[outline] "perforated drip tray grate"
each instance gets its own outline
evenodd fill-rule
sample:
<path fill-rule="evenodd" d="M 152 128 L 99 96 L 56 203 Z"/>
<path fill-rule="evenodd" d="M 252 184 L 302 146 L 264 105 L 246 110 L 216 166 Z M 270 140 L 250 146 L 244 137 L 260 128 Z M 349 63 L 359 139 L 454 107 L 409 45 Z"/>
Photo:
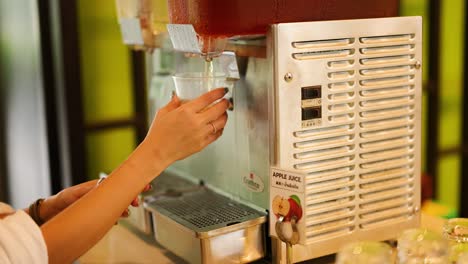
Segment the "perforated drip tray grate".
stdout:
<path fill-rule="evenodd" d="M 265 218 L 265 214 L 205 188 L 200 189 L 192 192 L 186 193 L 179 197 L 164 197 L 147 203 L 147 208 L 155 210 L 161 214 L 166 216 L 186 227 L 196 232 L 201 233 L 257 219 L 261 217 Z"/>
<path fill-rule="evenodd" d="M 200 188 L 200 185 L 194 183 L 190 181 L 173 174 L 165 172 L 159 176 L 152 182 L 153 190 L 144 194 L 151 200 L 150 196 L 151 197 L 155 197 L 167 195 L 170 196 L 174 196 L 181 193 L 194 190 Z"/>

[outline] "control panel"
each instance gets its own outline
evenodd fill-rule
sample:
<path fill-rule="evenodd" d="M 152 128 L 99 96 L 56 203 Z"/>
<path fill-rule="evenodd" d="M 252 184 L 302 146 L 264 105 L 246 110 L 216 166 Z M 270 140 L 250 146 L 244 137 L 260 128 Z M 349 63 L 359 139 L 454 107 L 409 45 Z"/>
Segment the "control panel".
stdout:
<path fill-rule="evenodd" d="M 304 128 L 317 126 L 321 125 L 322 109 L 322 90 L 321 92 L 322 87 L 319 85 L 315 86 L 301 87 L 301 103 L 302 111 L 301 109 L 302 117 L 302 127 Z"/>

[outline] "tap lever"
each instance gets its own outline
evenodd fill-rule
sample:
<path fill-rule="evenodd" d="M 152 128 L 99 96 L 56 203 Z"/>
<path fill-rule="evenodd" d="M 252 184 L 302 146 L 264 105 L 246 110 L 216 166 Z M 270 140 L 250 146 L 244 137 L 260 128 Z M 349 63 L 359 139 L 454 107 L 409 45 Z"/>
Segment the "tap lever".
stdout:
<path fill-rule="evenodd" d="M 296 216 L 292 216 L 290 220 L 291 225 L 292 229 L 292 233 L 290 237 L 288 238 L 284 235 L 283 230 L 283 226 L 286 221 L 285 220 L 285 216 L 281 215 L 275 225 L 275 229 L 279 239 L 285 243 L 286 243 L 286 262 L 287 264 L 291 264 L 294 262 L 292 261 L 293 257 L 292 250 L 294 249 L 291 247 L 299 242 L 299 233 L 297 225 L 297 218 Z"/>

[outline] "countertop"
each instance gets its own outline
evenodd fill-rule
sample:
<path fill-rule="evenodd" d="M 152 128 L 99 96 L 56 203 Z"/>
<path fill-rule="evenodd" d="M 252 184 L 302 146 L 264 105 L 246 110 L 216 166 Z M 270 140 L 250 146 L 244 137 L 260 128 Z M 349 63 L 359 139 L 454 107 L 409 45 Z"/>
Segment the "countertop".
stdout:
<path fill-rule="evenodd" d="M 84 255 L 79 259 L 78 263 L 83 264 L 121 264 L 125 263 L 142 264 L 148 263 L 169 264 L 177 263 L 178 264 L 187 264 L 185 262 L 157 244 L 155 240 L 151 236 L 145 235 L 124 222 L 119 223 L 121 224 L 115 226 L 105 235 L 103 239 Z M 443 219 L 423 214 L 422 213 L 421 226 L 435 231 L 442 232 L 442 227 L 444 223 Z"/>
<path fill-rule="evenodd" d="M 96 245 L 80 258 L 77 263 L 82 264 L 144 264 L 148 263 L 169 264 L 187 264 L 187 263 L 159 245 L 152 236 L 144 234 L 124 221 L 120 221 L 119 224 L 114 226 Z"/>

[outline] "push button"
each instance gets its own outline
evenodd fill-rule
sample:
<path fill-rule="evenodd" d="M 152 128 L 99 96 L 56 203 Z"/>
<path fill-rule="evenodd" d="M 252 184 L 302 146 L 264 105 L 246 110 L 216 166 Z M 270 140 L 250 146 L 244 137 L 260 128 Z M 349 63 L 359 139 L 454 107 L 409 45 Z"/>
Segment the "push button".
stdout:
<path fill-rule="evenodd" d="M 302 120 L 308 120 L 312 119 L 321 118 L 321 108 L 319 107 L 311 107 L 307 108 L 302 108 Z"/>
<path fill-rule="evenodd" d="M 321 98 L 321 86 L 312 86 L 308 87 L 302 87 L 301 90 L 301 99 L 303 100 L 307 100 Z"/>

